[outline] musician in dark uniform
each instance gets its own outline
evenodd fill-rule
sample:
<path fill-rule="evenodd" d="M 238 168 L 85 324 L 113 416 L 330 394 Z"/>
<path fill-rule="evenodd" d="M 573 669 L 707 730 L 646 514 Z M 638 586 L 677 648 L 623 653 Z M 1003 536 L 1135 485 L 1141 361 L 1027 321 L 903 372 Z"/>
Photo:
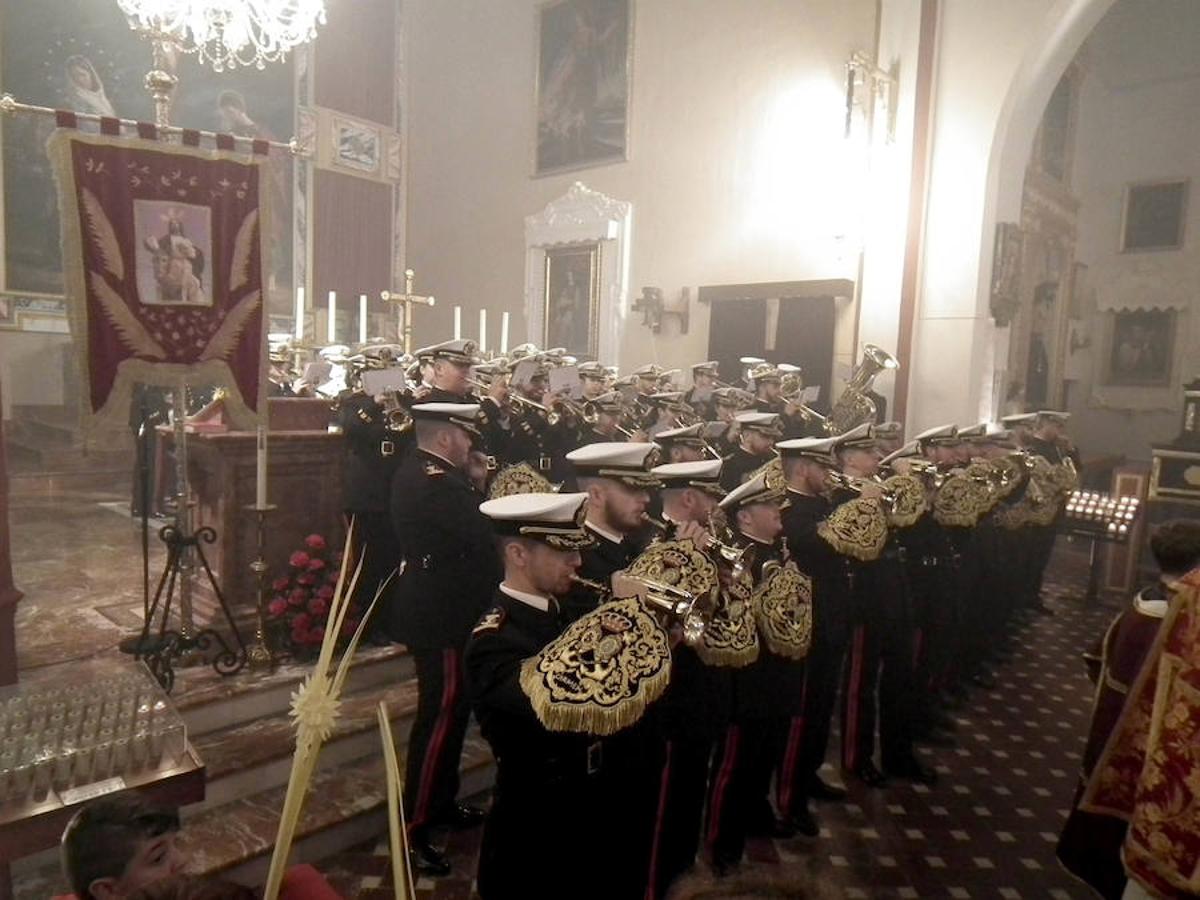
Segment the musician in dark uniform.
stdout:
<path fill-rule="evenodd" d="M 621 394 L 616 391 L 610 391 L 587 400 L 588 407 L 595 415 L 594 422 L 583 422 L 574 441 L 575 446 L 569 449 L 575 449 L 591 443 L 606 442 L 621 442 L 629 439 L 620 430 L 620 419 L 624 408 Z"/>
<path fill-rule="evenodd" d="M 799 833 L 813 837 L 820 831 L 807 799 L 833 800 L 845 798 L 845 789 L 825 781 L 818 772 L 825 761 L 832 718 L 850 626 L 850 566 L 848 558 L 836 552 L 818 533 L 819 526 L 835 509 L 826 494 L 828 473 L 838 465 L 834 455 L 835 438 L 799 438 L 777 443 L 787 488 L 782 524 L 787 547 L 800 570 L 812 579 L 813 640 L 805 665 L 805 681 L 800 714 L 792 718 L 778 781 L 777 807 Z"/>
<path fill-rule="evenodd" d="M 577 366 L 577 371 L 580 382 L 581 398 L 584 402 L 595 399 L 608 392 L 608 385 L 609 379 L 607 369 L 598 362 L 593 361 L 581 363 Z"/>
<path fill-rule="evenodd" d="M 869 786 L 880 786 L 890 774 L 928 784 L 935 780 L 935 773 L 918 762 L 913 751 L 910 721 L 913 704 L 913 632 L 909 594 L 903 565 L 904 551 L 889 528 L 888 541 L 879 557 L 869 561 L 855 560 L 852 565 L 851 628 L 842 689 L 842 766 Z M 879 466 L 871 424 L 862 424 L 837 438 L 833 449 L 842 473 L 854 479 L 872 479 Z M 879 488 L 867 483 L 860 491 L 836 490 L 832 499 L 836 503 L 879 495 Z M 878 730 L 883 773 L 874 764 L 875 735 Z"/>
<path fill-rule="evenodd" d="M 353 526 L 352 559 L 362 558 L 362 568 L 356 586 L 355 605 L 363 612 L 369 607 L 379 587 L 396 568 L 403 556 L 391 522 L 389 486 L 398 467 L 413 445 L 412 428 L 401 431 L 392 428 L 387 413 L 378 400 L 361 390 L 343 392 L 336 405 L 336 421 L 344 437 L 343 478 L 343 507 L 346 518 Z M 386 639 L 381 628 L 386 605 L 381 598 L 366 629 L 368 637 Z"/>
<path fill-rule="evenodd" d="M 652 441 L 658 433 L 680 427 L 683 421 L 692 417 L 692 411 L 683 401 L 683 393 L 678 391 L 666 391 L 653 394 L 646 398 L 650 408 L 652 421 L 648 423 L 646 430 Z"/>
<path fill-rule="evenodd" d="M 420 402 L 477 403 L 479 398 L 471 396 L 471 388 L 468 382 L 472 365 L 478 362 L 476 342 L 464 339 L 443 342 L 417 351 L 418 359 L 429 360 L 428 377 L 428 391 L 420 398 Z"/>
<path fill-rule="evenodd" d="M 651 897 L 664 898 L 671 883 L 694 863 L 699 844 L 713 745 L 725 732 L 732 705 L 732 680 L 730 668 L 705 665 L 692 647 L 680 643 L 674 650 L 670 685 L 655 709 L 666 745 L 666 764 L 662 769 L 652 857 L 654 863 L 649 888 Z M 721 460 L 706 460 L 697 462 L 666 464 L 651 469 L 662 483 L 663 518 L 668 530 L 663 536 L 666 540 L 700 539 L 724 492 L 720 484 Z"/>
<path fill-rule="evenodd" d="M 693 384 L 685 393 L 683 399 L 699 418 L 705 421 L 709 421 L 715 418 L 715 412 L 713 400 L 713 392 L 717 386 L 717 377 L 719 370 L 719 362 L 710 360 L 692 365 L 691 369 Z"/>
<path fill-rule="evenodd" d="M 1078 472 L 1081 466 L 1081 460 L 1078 451 L 1066 436 L 1065 428 L 1070 417 L 1069 413 L 1049 410 L 1039 410 L 1026 448 L 1030 453 L 1043 458 L 1053 465 L 1072 464 Z M 1045 614 L 1053 614 L 1041 595 L 1045 571 L 1052 555 L 1058 527 L 1058 518 L 1054 523 L 1044 526 L 1031 526 L 1029 543 L 1031 551 L 1029 562 L 1030 567 L 1029 580 L 1030 600 L 1035 611 Z"/>
<path fill-rule="evenodd" d="M 656 458 L 656 446 L 650 443 L 602 442 L 583 446 L 566 455 L 566 459 L 572 468 L 577 489 L 587 493 L 588 499 L 585 527 L 596 542 L 582 553 L 581 577 L 607 585 L 613 572 L 627 567 L 640 551 L 641 545 L 636 539 L 645 525 L 644 517 L 651 493 L 660 483 L 649 471 Z M 598 597 L 592 592 L 578 585 L 563 598 L 563 614 L 566 621 L 573 621 L 596 606 Z"/>
<path fill-rule="evenodd" d="M 564 417 L 552 424 L 548 413 L 536 407 L 545 405 L 549 365 L 543 354 L 521 359 L 514 368 L 511 384 L 511 389 L 514 395 L 511 434 L 508 463 L 525 462 L 551 481 L 562 481 L 570 472 L 561 459 L 572 441 L 571 430 Z M 529 402 L 522 405 L 521 400 Z"/>
<path fill-rule="evenodd" d="M 709 446 L 704 438 L 705 424 L 698 424 L 661 431 L 655 437 L 653 441 L 661 447 L 663 462 L 692 462 L 714 457 L 708 452 Z"/>
<path fill-rule="evenodd" d="M 722 470 L 722 484 L 726 490 L 732 490 L 752 473 L 770 461 L 774 457 L 773 449 L 775 442 L 783 435 L 778 414 L 763 412 L 743 412 L 734 417 L 739 430 L 738 443 L 731 455 L 726 458 Z"/>
<path fill-rule="evenodd" d="M 794 833 L 789 823 L 776 817 L 769 798 L 770 780 L 781 762 L 791 717 L 800 713 L 804 676 L 804 662 L 775 654 L 761 641 L 758 659 L 748 666 L 732 670 L 733 694 L 732 718 L 723 741 L 718 741 L 712 767 L 706 846 L 718 872 L 742 861 L 746 836 L 787 837 Z M 762 472 L 739 485 L 719 502 L 733 529 L 736 546 L 752 548 L 752 573 L 757 586 L 767 563 L 781 563 L 785 558 L 780 507 L 784 492 L 768 484 Z"/>
<path fill-rule="evenodd" d="M 719 423 L 725 425 L 722 429 L 708 431 L 713 435 L 711 441 L 722 458 L 728 458 L 738 446 L 739 429 L 736 423 L 736 417 L 739 412 L 753 406 L 753 397 L 750 393 L 734 387 L 717 388 L 713 393 L 712 402 L 714 413 L 714 422 L 709 424 Z"/>
<path fill-rule="evenodd" d="M 414 660 L 418 686 L 418 706 L 409 741 L 404 792 L 412 855 L 418 871 L 446 875 L 450 865 L 430 841 L 430 829 L 437 825 L 468 826 L 480 820 L 481 812 L 456 804 L 460 755 L 470 710 L 462 678 L 462 652 L 472 628 L 490 599 L 499 571 L 490 526 L 478 508 L 481 498 L 464 473 L 477 433 L 474 422 L 479 408 L 473 404 L 425 403 L 412 407 L 417 447 L 396 472 L 391 491 L 392 522 L 405 556 L 405 565 L 387 612 L 386 628 L 390 638 L 407 646 Z"/>
<path fill-rule="evenodd" d="M 759 412 L 774 413 L 779 416 L 782 435 L 786 439 L 817 435 L 821 430 L 798 410 L 796 397 L 783 395 L 783 380 L 786 375 L 802 386 L 802 367 L 784 363 L 777 366 L 766 364 L 756 366 L 750 373 L 755 393 L 755 407 Z"/>
<path fill-rule="evenodd" d="M 477 888 L 481 898 L 624 897 L 638 897 L 622 885 L 627 860 L 618 858 L 624 825 L 618 818 L 623 811 L 612 806 L 603 742 L 587 734 L 549 731 L 541 724 L 520 684 L 521 665 L 562 633 L 558 599 L 565 595 L 580 564 L 580 550 L 591 542 L 590 534 L 578 524 L 586 494 L 516 494 L 482 504 L 481 512 L 491 520 L 503 565 L 503 580 L 492 596 L 492 606 L 475 625 L 465 654 L 469 691 L 482 734 L 491 746 L 497 762 L 495 787 L 480 850 Z"/>

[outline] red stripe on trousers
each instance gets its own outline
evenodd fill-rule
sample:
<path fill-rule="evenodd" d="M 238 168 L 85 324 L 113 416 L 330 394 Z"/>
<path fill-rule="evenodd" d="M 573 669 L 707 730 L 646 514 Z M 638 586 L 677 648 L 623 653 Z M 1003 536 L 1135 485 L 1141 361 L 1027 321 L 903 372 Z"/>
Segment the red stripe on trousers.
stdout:
<path fill-rule="evenodd" d="M 438 767 L 439 757 L 450 723 L 453 708 L 456 704 L 459 689 L 458 680 L 457 650 L 451 648 L 443 649 L 443 678 L 444 684 L 439 713 L 432 736 L 423 760 L 417 800 L 409 826 L 409 831 L 424 825 L 428 814 L 428 804 L 434 778 Z"/>
<path fill-rule="evenodd" d="M 843 763 L 846 768 L 852 770 L 857 764 L 858 698 L 858 694 L 861 686 L 865 635 L 865 626 L 859 625 L 855 629 L 851 654 L 851 662 L 850 677 L 847 683 L 845 730 L 843 737 Z"/>
<path fill-rule="evenodd" d="M 791 804 L 794 791 L 796 758 L 798 756 L 804 733 L 805 725 L 805 719 L 803 714 L 792 718 L 784 757 L 778 783 L 777 797 L 780 813 L 785 816 L 791 815 Z"/>
<path fill-rule="evenodd" d="M 666 758 L 660 784 L 660 789 L 651 854 L 649 878 L 645 895 L 645 900 L 655 900 L 658 860 L 661 841 L 662 830 L 669 785 L 673 743 L 669 740 L 666 744 Z"/>
<path fill-rule="evenodd" d="M 727 730 L 721 768 L 714 782 L 709 804 L 709 825 L 706 843 L 711 854 L 720 830 L 720 820 L 724 805 L 725 798 L 736 762 L 740 739 L 740 726 L 731 724 Z"/>

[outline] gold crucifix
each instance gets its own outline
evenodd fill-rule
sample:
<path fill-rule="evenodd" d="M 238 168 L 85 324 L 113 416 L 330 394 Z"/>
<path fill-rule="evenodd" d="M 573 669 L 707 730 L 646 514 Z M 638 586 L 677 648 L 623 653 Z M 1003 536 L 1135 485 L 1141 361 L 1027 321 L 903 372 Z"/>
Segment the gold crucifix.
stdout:
<path fill-rule="evenodd" d="M 405 354 L 412 354 L 412 321 L 411 310 L 413 303 L 433 307 L 436 299 L 432 296 L 421 296 L 413 294 L 414 284 L 414 271 L 410 269 L 405 269 L 405 290 L 403 294 L 396 293 L 386 290 L 380 292 L 381 299 L 386 302 L 399 305 L 399 328 Z"/>

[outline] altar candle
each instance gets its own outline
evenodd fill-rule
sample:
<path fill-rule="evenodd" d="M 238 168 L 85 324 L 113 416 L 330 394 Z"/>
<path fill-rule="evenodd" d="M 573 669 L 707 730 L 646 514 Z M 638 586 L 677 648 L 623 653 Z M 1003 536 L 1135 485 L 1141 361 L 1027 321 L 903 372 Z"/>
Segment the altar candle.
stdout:
<path fill-rule="evenodd" d="M 333 344 L 336 338 L 336 291 L 330 291 L 328 295 L 328 308 L 327 337 L 328 343 Z"/>
<path fill-rule="evenodd" d="M 508 351 L 509 339 L 509 317 L 510 315 L 508 311 L 504 311 L 502 315 L 500 345 L 500 351 L 501 355 L 506 355 Z"/>
<path fill-rule="evenodd" d="M 454 325 L 454 340 L 461 340 L 461 306 L 455 306 L 453 311 Z"/>
<path fill-rule="evenodd" d="M 266 431 L 264 426 L 259 425 L 257 429 L 256 480 L 256 509 L 265 509 L 267 505 L 267 464 Z"/>
<path fill-rule="evenodd" d="M 486 352 L 487 348 L 487 313 L 486 309 L 481 309 L 479 315 L 479 330 L 480 334 L 479 343 L 479 352 Z"/>
<path fill-rule="evenodd" d="M 300 286 L 296 289 L 295 306 L 295 321 L 294 332 L 296 340 L 299 341 L 303 339 L 304 327 L 304 319 L 305 297 L 304 287 Z"/>
<path fill-rule="evenodd" d="M 367 326 L 368 302 L 366 294 L 360 294 L 359 313 L 359 344 L 367 343 L 368 337 Z"/>

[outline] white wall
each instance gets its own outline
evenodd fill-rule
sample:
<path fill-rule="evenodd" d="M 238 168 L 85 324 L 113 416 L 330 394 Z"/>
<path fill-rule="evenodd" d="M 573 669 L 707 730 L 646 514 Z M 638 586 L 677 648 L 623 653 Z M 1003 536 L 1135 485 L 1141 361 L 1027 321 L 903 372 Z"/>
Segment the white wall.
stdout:
<path fill-rule="evenodd" d="M 844 63 L 853 51 L 871 49 L 876 4 L 871 0 L 639 0 L 634 5 L 630 156 L 627 163 L 532 179 L 533 95 L 537 0 L 477 4 L 463 0 L 413 0 L 405 15 L 409 30 L 408 264 L 416 270 L 418 288 L 438 295 L 439 307 L 415 312 L 417 343 L 449 335 L 453 304 L 464 306 L 465 333 L 474 336 L 480 306 L 487 306 L 493 330 L 503 309 L 513 314 L 512 344 L 518 343 L 523 319 L 523 219 L 566 191 L 572 180 L 632 204 L 631 298 L 645 285 L 661 286 L 669 297 L 689 285 L 693 294 L 691 332 L 681 337 L 672 318 L 656 336 L 633 314 L 622 346 L 622 366 L 653 360 L 676 367 L 705 357 L 709 311 L 694 301 L 697 285 L 857 277 L 858 243 L 847 215 L 863 180 L 843 142 Z M 844 362 L 853 354 L 853 311 L 843 304 L 837 348 Z"/>
<path fill-rule="evenodd" d="M 1200 273 L 1200 62 L 1194 49 L 1200 38 L 1200 5 L 1188 0 L 1120 0 L 1097 28 L 1086 48 L 1086 74 L 1080 104 L 1073 189 L 1080 202 L 1077 260 L 1088 265 L 1090 288 L 1085 294 L 1092 346 L 1081 367 L 1084 375 L 1071 390 L 1072 430 L 1083 448 L 1148 461 L 1150 442 L 1166 442 L 1177 436 L 1182 399 L 1179 384 L 1200 372 L 1200 284 L 1190 284 L 1191 308 L 1178 314 L 1174 378 L 1168 389 L 1110 389 L 1100 383 L 1105 329 L 1111 314 L 1094 310 L 1097 281 L 1130 265 L 1165 263 Z M 1124 190 L 1128 183 L 1178 177 L 1191 179 L 1182 250 L 1151 254 L 1118 254 Z M 1142 290 L 1132 296 L 1116 298 L 1133 306 L 1155 304 L 1155 278 L 1139 278 Z M 1164 283 L 1159 298 L 1172 290 Z"/>

